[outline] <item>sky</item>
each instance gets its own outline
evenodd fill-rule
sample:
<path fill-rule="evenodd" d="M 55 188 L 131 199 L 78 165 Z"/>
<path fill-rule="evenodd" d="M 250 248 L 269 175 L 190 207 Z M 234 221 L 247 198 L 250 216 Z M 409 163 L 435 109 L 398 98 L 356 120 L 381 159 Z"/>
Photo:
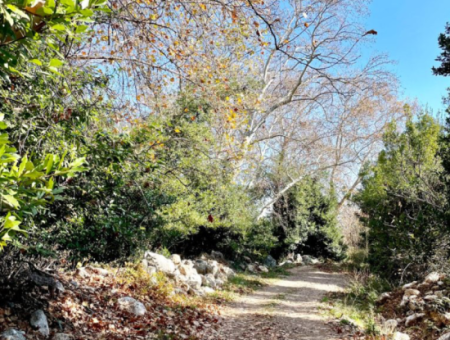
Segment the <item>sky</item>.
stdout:
<path fill-rule="evenodd" d="M 446 90 L 450 85 L 450 77 L 441 77 L 433 76 L 431 68 L 439 64 L 434 60 L 441 52 L 438 45 L 437 39 L 440 33 L 444 32 L 446 21 L 450 22 L 450 0 L 372 0 L 370 16 L 367 20 L 367 29 L 375 29 L 378 33 L 374 44 L 366 47 L 372 51 L 386 54 L 397 63 L 392 68 L 400 80 L 403 93 L 407 98 L 416 99 L 420 103 L 429 107 L 437 114 L 439 110 L 443 111 L 442 97 L 447 94 Z"/>

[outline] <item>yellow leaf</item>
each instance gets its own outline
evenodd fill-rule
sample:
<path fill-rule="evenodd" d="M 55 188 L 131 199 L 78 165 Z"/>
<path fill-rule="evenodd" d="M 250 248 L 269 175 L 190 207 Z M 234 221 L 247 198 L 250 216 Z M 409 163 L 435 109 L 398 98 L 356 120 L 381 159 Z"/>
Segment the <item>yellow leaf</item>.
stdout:
<path fill-rule="evenodd" d="M 201 7 L 203 11 L 206 11 L 206 5 L 204 4 L 200 4 L 200 8 Z"/>

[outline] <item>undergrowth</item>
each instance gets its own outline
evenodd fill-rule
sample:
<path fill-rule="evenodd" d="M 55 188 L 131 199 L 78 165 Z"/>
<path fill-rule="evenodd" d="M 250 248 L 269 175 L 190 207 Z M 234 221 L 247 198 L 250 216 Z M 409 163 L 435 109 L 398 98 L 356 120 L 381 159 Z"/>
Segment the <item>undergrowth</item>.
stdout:
<path fill-rule="evenodd" d="M 324 298 L 324 302 L 328 302 L 331 307 L 327 312 L 333 317 L 339 319 L 342 324 L 349 324 L 357 326 L 359 329 L 364 331 L 366 335 L 379 335 L 380 331 L 377 325 L 377 311 L 376 302 L 381 293 L 392 290 L 391 285 L 385 280 L 383 280 L 365 270 L 360 271 L 355 271 L 348 289 L 343 293 L 333 293 Z"/>

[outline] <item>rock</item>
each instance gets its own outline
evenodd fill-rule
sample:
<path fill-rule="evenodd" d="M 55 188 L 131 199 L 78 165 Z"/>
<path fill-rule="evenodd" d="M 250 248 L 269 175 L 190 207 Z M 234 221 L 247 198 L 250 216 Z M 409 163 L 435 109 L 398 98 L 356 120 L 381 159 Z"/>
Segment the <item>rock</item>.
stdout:
<path fill-rule="evenodd" d="M 409 283 L 402 286 L 402 289 L 405 290 L 415 287 L 417 285 L 417 281 L 416 281 Z"/>
<path fill-rule="evenodd" d="M 257 267 L 258 271 L 265 273 L 268 273 L 269 272 L 268 268 L 262 265 L 260 265 Z"/>
<path fill-rule="evenodd" d="M 428 295 L 424 297 L 424 300 L 429 302 L 437 300 L 439 298 L 435 295 Z"/>
<path fill-rule="evenodd" d="M 44 311 L 39 309 L 40 310 L 37 310 L 31 314 L 30 323 L 33 328 L 38 330 L 44 337 L 48 337 L 50 333 L 49 327 L 46 315 L 45 315 Z"/>
<path fill-rule="evenodd" d="M 424 282 L 429 283 L 438 283 L 436 282 L 440 281 L 440 277 L 439 273 L 435 272 L 431 272 L 433 273 L 428 274 L 425 279 Z"/>
<path fill-rule="evenodd" d="M 443 335 L 436 340 L 450 340 L 450 333 L 447 333 Z"/>
<path fill-rule="evenodd" d="M 181 259 L 180 255 L 174 254 L 170 256 L 170 258 L 175 265 L 177 265 L 181 264 Z"/>
<path fill-rule="evenodd" d="M 216 280 L 214 276 L 215 275 L 210 274 L 206 274 L 208 275 L 202 276 L 202 285 L 205 286 L 213 288 L 217 287 L 216 286 Z"/>
<path fill-rule="evenodd" d="M 224 266 L 221 268 L 221 272 L 223 272 L 227 278 L 230 278 L 235 276 L 235 274 L 234 270 L 226 266 Z"/>
<path fill-rule="evenodd" d="M 61 333 L 57 333 L 53 338 L 53 340 L 73 340 L 73 336 L 67 334 Z"/>
<path fill-rule="evenodd" d="M 309 255 L 304 255 L 303 258 L 303 262 L 307 265 L 313 265 L 319 263 L 319 260 Z M 287 260 L 286 262 L 288 262 Z"/>
<path fill-rule="evenodd" d="M 202 287 L 201 290 L 206 294 L 211 294 L 215 293 L 215 290 L 213 288 L 209 287 Z"/>
<path fill-rule="evenodd" d="M 419 311 L 423 309 L 422 307 L 423 305 L 423 300 L 419 298 L 416 296 L 410 296 L 409 299 L 409 303 L 408 305 L 410 310 L 415 311 Z"/>
<path fill-rule="evenodd" d="M 175 264 L 171 261 L 173 260 L 168 259 L 162 255 L 148 251 L 147 251 L 144 256 L 147 261 L 148 261 L 148 265 L 156 268 L 156 270 L 164 273 L 172 277 L 175 271 Z"/>
<path fill-rule="evenodd" d="M 211 261 L 207 262 L 206 270 L 208 274 L 209 273 L 215 275 L 220 269 L 219 264 L 218 262 L 213 260 L 214 261 Z"/>
<path fill-rule="evenodd" d="M 391 296 L 391 294 L 387 292 L 383 293 L 378 297 L 377 302 L 378 303 L 382 303 L 389 299 Z"/>
<path fill-rule="evenodd" d="M 382 328 L 383 334 L 388 335 L 390 335 L 394 333 L 398 325 L 398 324 L 397 320 L 393 319 L 390 319 L 383 323 Z"/>
<path fill-rule="evenodd" d="M 405 334 L 406 333 L 396 332 L 393 337 L 393 340 L 410 340 L 410 339 L 409 335 Z"/>
<path fill-rule="evenodd" d="M 404 295 L 400 303 L 400 307 L 404 307 L 408 305 L 409 301 L 409 296 Z"/>
<path fill-rule="evenodd" d="M 211 257 L 215 259 L 220 261 L 224 261 L 225 259 L 224 255 L 221 252 L 217 251 L 212 251 L 211 253 Z"/>
<path fill-rule="evenodd" d="M 256 271 L 256 266 L 253 264 L 248 264 L 247 266 L 247 270 L 252 273 L 255 273 Z"/>
<path fill-rule="evenodd" d="M 264 264 L 269 268 L 271 268 L 276 267 L 277 263 L 277 261 L 270 255 L 268 255 L 264 261 Z"/>
<path fill-rule="evenodd" d="M 415 324 L 426 315 L 422 313 L 416 313 L 407 317 L 405 322 L 405 326 L 408 327 L 412 326 Z"/>
<path fill-rule="evenodd" d="M 101 276 L 105 276 L 103 277 L 109 276 L 109 271 L 105 269 L 101 268 L 93 267 L 86 267 L 86 270 L 93 273 L 98 275 Z"/>
<path fill-rule="evenodd" d="M 442 298 L 446 295 L 444 295 L 444 291 L 440 290 L 442 291 L 436 291 L 435 294 L 438 298 Z"/>
<path fill-rule="evenodd" d="M 298 264 L 299 264 L 303 263 L 303 259 L 301 255 L 299 254 L 295 254 L 294 257 L 294 262 Z"/>
<path fill-rule="evenodd" d="M 83 278 L 87 278 L 91 276 L 91 274 L 85 269 L 87 268 L 81 267 L 79 268 L 77 268 L 75 275 L 80 277 Z"/>
<path fill-rule="evenodd" d="M 208 273 L 208 262 L 204 260 L 199 259 L 194 262 L 194 267 L 197 271 L 199 274 L 203 274 L 204 275 Z"/>
<path fill-rule="evenodd" d="M 420 295 L 420 291 L 415 289 L 406 289 L 404 295 L 405 296 L 418 296 Z"/>
<path fill-rule="evenodd" d="M 26 339 L 24 335 L 25 334 L 24 332 L 13 329 L 10 329 L 0 334 L 0 339 L 3 340 L 26 340 Z"/>
<path fill-rule="evenodd" d="M 186 282 L 192 289 L 196 290 L 200 289 L 200 288 L 202 284 L 202 278 L 199 274 L 195 273 L 190 273 L 192 274 L 188 276 L 186 280 Z"/>
<path fill-rule="evenodd" d="M 225 282 L 221 279 L 219 278 L 215 280 L 217 288 L 218 287 L 219 287 L 223 286 Z"/>
<path fill-rule="evenodd" d="M 181 275 L 189 276 L 193 271 L 197 272 L 194 268 L 190 266 L 185 264 L 181 264 L 178 268 L 179 271 Z"/>
<path fill-rule="evenodd" d="M 131 297 L 123 297 L 119 299 L 118 300 L 118 304 L 120 309 L 136 316 L 144 316 L 147 311 L 145 305 Z"/>
<path fill-rule="evenodd" d="M 248 263 L 251 263 L 253 261 L 247 256 L 243 256 L 244 261 Z"/>

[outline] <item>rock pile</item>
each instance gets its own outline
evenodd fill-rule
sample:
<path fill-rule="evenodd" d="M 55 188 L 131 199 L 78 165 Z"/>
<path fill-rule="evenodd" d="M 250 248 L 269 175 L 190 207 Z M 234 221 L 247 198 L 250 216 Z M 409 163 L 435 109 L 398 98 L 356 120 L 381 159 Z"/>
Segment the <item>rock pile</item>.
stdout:
<path fill-rule="evenodd" d="M 382 294 L 378 300 L 378 304 L 391 304 L 398 300 L 395 310 L 399 313 L 397 320 L 388 320 L 397 322 L 399 327 L 406 328 L 412 327 L 424 322 L 432 322 L 436 328 L 442 329 L 450 326 L 450 284 L 444 274 L 433 272 L 426 277 L 423 282 L 412 282 L 404 285 L 399 292 L 387 293 Z M 409 339 L 408 335 L 400 333 L 396 339 Z M 450 339 L 450 333 L 446 333 L 437 340 Z"/>
<path fill-rule="evenodd" d="M 224 264 L 225 262 L 223 255 L 218 252 L 214 252 L 209 256 L 205 255 L 198 259 L 192 260 L 184 259 L 183 261 L 179 255 L 173 255 L 169 258 L 153 252 L 147 251 L 144 256 L 142 264 L 146 271 L 151 274 L 157 272 L 161 272 L 167 275 L 175 284 L 178 288 L 177 292 L 182 292 L 197 295 L 203 295 L 207 293 L 211 293 L 216 289 L 220 289 L 228 279 L 235 275 L 234 271 L 228 266 Z"/>

